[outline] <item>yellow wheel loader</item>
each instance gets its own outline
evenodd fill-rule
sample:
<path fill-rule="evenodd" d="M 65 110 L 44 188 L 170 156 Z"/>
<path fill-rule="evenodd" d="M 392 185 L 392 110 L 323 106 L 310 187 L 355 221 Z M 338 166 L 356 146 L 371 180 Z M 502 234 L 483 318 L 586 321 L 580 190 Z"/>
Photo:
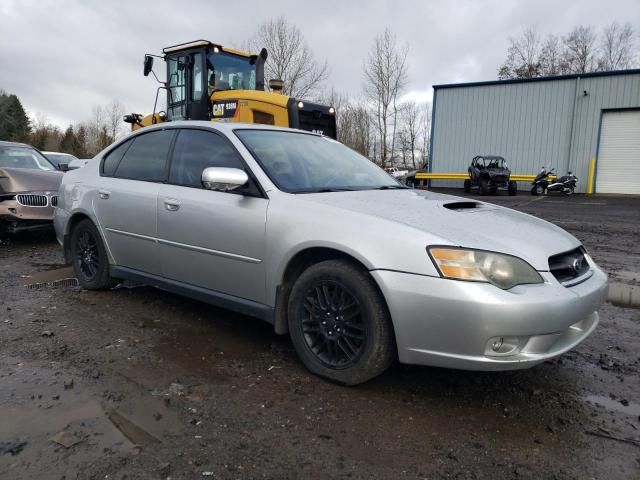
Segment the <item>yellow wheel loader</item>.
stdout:
<path fill-rule="evenodd" d="M 293 98 L 282 94 L 283 82 L 276 79 L 269 81 L 270 93 L 264 90 L 264 65 L 268 54 L 265 48 L 258 54 L 251 54 L 224 47 L 205 40 L 199 40 L 164 48 L 162 56 L 145 54 L 144 75 L 151 73 L 158 79 L 153 69 L 153 58 L 163 58 L 167 67 L 166 79 L 157 90 L 153 114 L 145 116 L 136 113 L 124 116 L 124 121 L 131 124 L 133 130 L 161 122 L 177 120 L 205 120 L 264 124 L 303 129 L 336 138 L 335 108 Z M 166 111 L 155 112 L 161 90 L 166 91 Z"/>

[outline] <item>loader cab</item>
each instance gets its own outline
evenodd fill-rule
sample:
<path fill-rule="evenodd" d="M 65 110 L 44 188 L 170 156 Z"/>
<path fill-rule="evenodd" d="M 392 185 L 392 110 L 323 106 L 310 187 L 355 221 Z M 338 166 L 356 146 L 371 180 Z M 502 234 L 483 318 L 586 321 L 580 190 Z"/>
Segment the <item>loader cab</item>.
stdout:
<path fill-rule="evenodd" d="M 163 49 L 167 70 L 167 120 L 208 120 L 212 117 L 210 95 L 215 91 L 236 90 L 264 90 L 264 62 L 266 58 L 266 49 L 259 55 L 248 55 L 222 48 L 207 41 L 198 41 Z"/>

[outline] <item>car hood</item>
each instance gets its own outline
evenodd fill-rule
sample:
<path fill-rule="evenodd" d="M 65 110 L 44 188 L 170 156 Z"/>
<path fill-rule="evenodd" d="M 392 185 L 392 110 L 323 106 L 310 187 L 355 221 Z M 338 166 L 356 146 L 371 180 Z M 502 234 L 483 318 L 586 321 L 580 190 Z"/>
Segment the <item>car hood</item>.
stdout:
<path fill-rule="evenodd" d="M 429 234 L 431 244 L 438 243 L 505 253 L 522 258 L 541 271 L 548 270 L 548 256 L 575 249 L 580 243 L 577 239 L 559 227 L 538 218 L 506 208 L 471 199 L 415 190 L 369 190 L 365 191 L 304 194 L 304 200 L 398 223 Z"/>
<path fill-rule="evenodd" d="M 59 171 L 47 171 L 41 170 L 0 167 L 0 193 L 10 193 L 27 192 L 46 191 L 57 192 L 59 188 L 64 173 Z"/>

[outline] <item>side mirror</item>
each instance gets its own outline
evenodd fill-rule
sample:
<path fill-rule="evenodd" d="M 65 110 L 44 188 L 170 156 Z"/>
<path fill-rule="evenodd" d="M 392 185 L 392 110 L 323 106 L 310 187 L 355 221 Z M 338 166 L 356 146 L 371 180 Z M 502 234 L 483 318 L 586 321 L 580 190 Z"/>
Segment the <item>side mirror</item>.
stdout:
<path fill-rule="evenodd" d="M 145 55 L 144 60 L 144 72 L 143 72 L 145 77 L 149 75 L 149 74 L 152 70 L 154 60 L 152 56 L 148 55 Z"/>
<path fill-rule="evenodd" d="M 204 188 L 210 190 L 226 192 L 234 190 L 245 185 L 249 180 L 247 173 L 243 170 L 234 168 L 216 167 L 207 167 L 202 173 L 201 179 Z"/>
<path fill-rule="evenodd" d="M 69 170 L 69 164 L 65 163 L 61 163 L 58 165 L 58 169 L 63 172 L 65 172 Z"/>

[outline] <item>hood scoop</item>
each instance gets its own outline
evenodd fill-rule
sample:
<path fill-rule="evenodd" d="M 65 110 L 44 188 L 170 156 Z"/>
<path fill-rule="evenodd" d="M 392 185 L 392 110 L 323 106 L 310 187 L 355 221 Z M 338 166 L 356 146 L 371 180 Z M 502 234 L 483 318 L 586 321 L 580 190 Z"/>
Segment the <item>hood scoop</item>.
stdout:
<path fill-rule="evenodd" d="M 443 207 L 452 210 L 456 211 L 461 210 L 468 210 L 472 209 L 481 208 L 483 204 L 473 201 L 459 201 L 455 202 L 451 202 L 443 204 Z"/>

